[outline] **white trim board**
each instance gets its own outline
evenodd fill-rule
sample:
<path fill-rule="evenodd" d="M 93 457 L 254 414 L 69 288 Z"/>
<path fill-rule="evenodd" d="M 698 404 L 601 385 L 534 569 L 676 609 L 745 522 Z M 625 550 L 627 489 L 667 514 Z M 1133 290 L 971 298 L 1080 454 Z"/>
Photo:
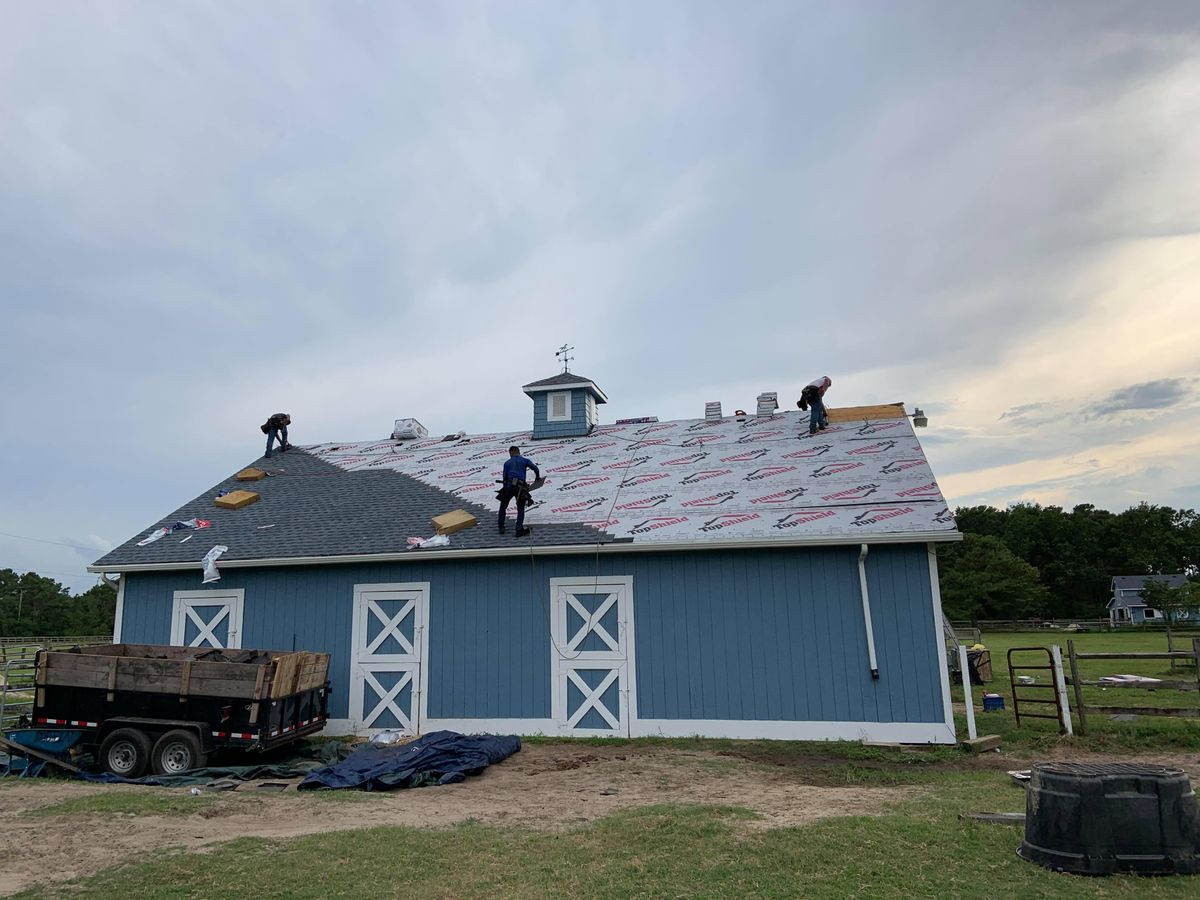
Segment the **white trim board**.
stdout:
<path fill-rule="evenodd" d="M 127 578 L 122 574 L 119 581 L 116 601 L 113 631 L 113 644 L 121 643 L 121 634 L 123 626 L 123 610 L 126 584 Z"/>
<path fill-rule="evenodd" d="M 425 734 L 441 730 L 450 730 L 465 734 L 513 734 L 527 736 L 552 736 L 558 734 L 553 719 L 516 719 L 494 718 L 467 719 L 453 718 L 422 718 L 420 733 Z M 351 718 L 332 718 L 327 720 L 323 733 L 328 736 L 370 735 L 394 729 L 368 729 L 362 732 L 355 732 Z"/>
<path fill-rule="evenodd" d="M 178 590 L 173 593 L 173 601 L 170 644 L 176 646 L 183 646 L 183 639 L 186 632 L 186 617 L 190 608 L 197 606 L 210 606 L 225 605 L 228 611 L 218 615 L 218 619 L 226 623 L 226 642 L 223 646 L 229 649 L 239 649 L 241 645 L 243 612 L 244 608 L 244 588 L 232 589 L 194 590 Z M 197 626 L 206 628 L 215 624 L 211 622 L 203 626 L 193 619 Z"/>
<path fill-rule="evenodd" d="M 412 685 L 412 732 L 420 733 L 427 703 L 428 665 L 428 627 L 430 582 L 412 582 L 408 583 L 359 583 L 352 587 L 352 619 L 348 697 L 350 716 L 347 720 L 356 733 L 371 734 L 394 729 L 366 727 L 360 727 L 357 722 L 362 714 L 363 693 L 365 680 L 358 677 L 357 668 L 362 667 L 364 672 L 375 666 L 385 669 L 416 670 Z M 359 659 L 359 647 L 367 626 L 367 595 L 376 593 L 414 594 L 412 654 L 388 655 L 368 654 Z"/>
<path fill-rule="evenodd" d="M 236 560 L 221 559 L 221 568 L 245 568 L 353 563 L 410 562 L 474 558 L 579 555 L 594 555 L 598 553 L 667 552 L 676 551 L 708 551 L 734 549 L 793 548 L 835 546 L 861 546 L 863 535 L 823 536 L 786 540 L 703 540 L 637 543 L 600 543 L 604 536 L 598 532 L 598 544 L 561 545 L 507 548 L 503 547 L 463 550 L 448 549 L 371 554 L 348 554 L 325 556 L 267 558 Z M 869 544 L 914 544 L 961 541 L 964 537 L 960 531 L 876 534 L 869 536 Z M 169 571 L 189 571 L 198 568 L 195 562 L 91 565 L 86 568 L 91 573 Z"/>
<path fill-rule="evenodd" d="M 633 722 L 631 737 L 707 737 L 716 738 L 827 741 L 837 740 L 924 744 L 954 744 L 955 736 L 941 723 L 804 722 L 764 720 L 681 720 L 642 720 Z M 425 718 L 420 731 L 425 734 L 440 730 L 451 730 L 466 734 L 486 733 L 531 736 L 558 736 L 558 727 L 554 719 L 454 718 Z M 349 718 L 329 719 L 323 732 L 330 736 L 354 735 Z"/>
<path fill-rule="evenodd" d="M 931 542 L 927 547 L 927 556 L 932 600 L 933 618 L 941 684 L 941 694 L 945 718 L 945 725 L 953 739 L 955 735 L 955 724 L 952 703 L 945 635 L 944 616 L 941 603 L 938 568 L 935 547 Z"/>
<path fill-rule="evenodd" d="M 942 723 L 901 723 L 748 720 L 644 719 L 633 722 L 632 737 L 690 737 L 819 741 L 837 740 L 921 744 L 952 744 L 956 742 L 953 730 Z"/>
<path fill-rule="evenodd" d="M 597 395 L 600 403 L 608 403 L 607 395 L 593 382 L 584 380 L 573 382 L 567 382 L 548 385 L 527 385 L 522 387 L 522 391 L 530 396 L 536 393 L 546 393 L 564 390 L 584 389 Z"/>
<path fill-rule="evenodd" d="M 573 418 L 573 399 L 571 390 L 558 390 L 547 393 L 546 398 L 546 423 L 570 423 Z M 557 398 L 561 398 L 563 413 L 556 415 L 554 411 L 554 405 Z"/>
<path fill-rule="evenodd" d="M 627 576 L 584 576 L 554 577 L 549 580 L 551 623 L 551 639 L 550 656 L 552 716 L 558 734 L 582 736 L 629 736 L 637 717 L 633 577 Z M 618 689 L 618 725 L 610 729 L 586 729 L 570 725 L 567 710 L 568 681 L 571 670 L 577 668 L 608 669 L 616 674 Z M 569 596 L 576 593 L 613 593 L 617 607 L 618 634 L 614 639 L 618 645 L 617 650 L 593 651 L 571 651 L 567 634 L 565 605 Z M 564 601 L 562 618 L 558 616 L 560 596 Z"/>
<path fill-rule="evenodd" d="M 558 734 L 556 725 L 553 719 L 517 719 L 495 718 L 487 719 L 432 718 L 424 720 L 423 733 L 439 730 L 451 730 L 466 734 L 488 733 L 495 734 L 510 734 L 534 736 L 554 736 Z"/>

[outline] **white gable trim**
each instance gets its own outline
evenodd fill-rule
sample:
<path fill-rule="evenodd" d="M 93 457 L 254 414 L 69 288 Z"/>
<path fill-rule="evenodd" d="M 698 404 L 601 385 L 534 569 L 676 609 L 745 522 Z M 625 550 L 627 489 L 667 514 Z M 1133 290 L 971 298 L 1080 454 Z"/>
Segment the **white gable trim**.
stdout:
<path fill-rule="evenodd" d="M 540 393 L 564 390 L 583 389 L 593 393 L 601 403 L 607 403 L 608 399 L 604 392 L 594 383 L 590 381 L 579 381 L 559 384 L 537 386 L 527 385 L 522 388 L 523 392 L 531 396 L 536 393 Z"/>

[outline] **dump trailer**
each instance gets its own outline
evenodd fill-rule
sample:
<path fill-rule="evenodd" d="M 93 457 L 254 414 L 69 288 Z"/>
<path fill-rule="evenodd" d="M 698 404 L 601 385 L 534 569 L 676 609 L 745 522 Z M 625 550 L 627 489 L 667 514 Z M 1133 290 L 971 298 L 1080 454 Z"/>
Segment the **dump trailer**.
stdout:
<path fill-rule="evenodd" d="M 83 746 L 94 751 L 100 768 L 122 777 L 137 778 L 149 772 L 171 775 L 206 766 L 208 755 L 220 749 L 268 750 L 321 730 L 327 720 L 329 655 L 322 653 L 126 644 L 111 644 L 38 652 L 35 665 L 35 698 L 30 722 L 35 728 L 79 730 Z"/>

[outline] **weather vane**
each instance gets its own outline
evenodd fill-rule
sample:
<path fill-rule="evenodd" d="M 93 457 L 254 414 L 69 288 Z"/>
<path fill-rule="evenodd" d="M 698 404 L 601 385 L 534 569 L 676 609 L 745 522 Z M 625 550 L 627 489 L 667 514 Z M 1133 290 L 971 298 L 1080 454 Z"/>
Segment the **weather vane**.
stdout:
<path fill-rule="evenodd" d="M 576 348 L 564 344 L 555 354 L 556 357 L 562 365 L 564 374 L 569 372 L 569 363 L 573 361 L 574 357 L 567 355 Z"/>

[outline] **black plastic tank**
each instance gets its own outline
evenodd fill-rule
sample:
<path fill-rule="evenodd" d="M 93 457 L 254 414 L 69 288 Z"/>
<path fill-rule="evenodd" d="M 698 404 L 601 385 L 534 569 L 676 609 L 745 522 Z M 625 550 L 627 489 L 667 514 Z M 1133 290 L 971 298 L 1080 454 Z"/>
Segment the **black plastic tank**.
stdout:
<path fill-rule="evenodd" d="M 1098 875 L 1127 872 L 1149 875 L 1200 873 L 1200 806 L 1186 774 L 1178 768 L 1132 763 L 1059 763 L 1034 764 L 1027 793 L 1025 835 L 1018 852 L 1022 858 L 1067 873 Z"/>

